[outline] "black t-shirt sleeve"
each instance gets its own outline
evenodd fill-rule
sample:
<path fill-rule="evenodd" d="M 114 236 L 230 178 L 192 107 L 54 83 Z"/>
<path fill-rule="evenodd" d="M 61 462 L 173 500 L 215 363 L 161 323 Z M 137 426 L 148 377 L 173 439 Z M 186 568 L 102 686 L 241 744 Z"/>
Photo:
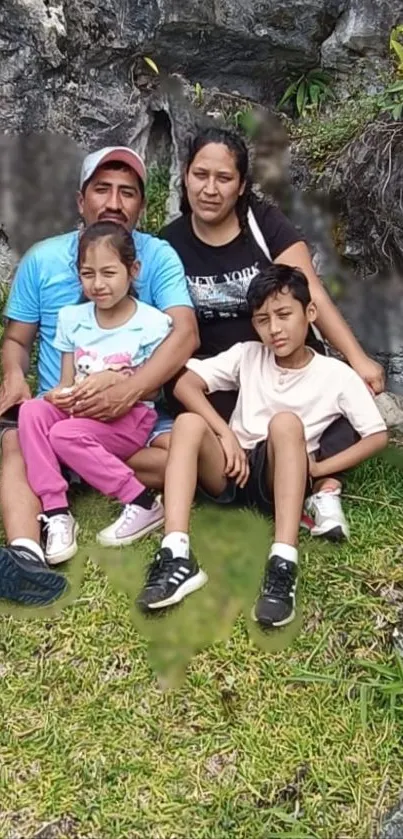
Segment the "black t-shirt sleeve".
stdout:
<path fill-rule="evenodd" d="M 287 249 L 298 242 L 303 241 L 303 237 L 294 227 L 280 209 L 272 205 L 264 204 L 253 205 L 253 212 L 264 237 L 270 252 L 273 261 Z"/>

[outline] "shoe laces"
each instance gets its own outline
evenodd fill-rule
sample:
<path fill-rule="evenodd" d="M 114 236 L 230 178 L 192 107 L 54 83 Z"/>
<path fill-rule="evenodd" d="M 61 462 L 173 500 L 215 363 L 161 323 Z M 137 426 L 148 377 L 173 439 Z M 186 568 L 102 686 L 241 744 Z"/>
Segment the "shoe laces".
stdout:
<path fill-rule="evenodd" d="M 313 499 L 314 503 L 318 510 L 321 515 L 326 516 L 330 516 L 334 513 L 335 507 L 335 502 L 339 501 L 339 496 L 333 492 L 320 492 L 315 495 Z"/>
<path fill-rule="evenodd" d="M 47 532 L 48 539 L 52 540 L 59 536 L 65 536 L 67 531 L 69 518 L 68 514 L 61 514 L 49 517 L 42 513 L 37 519 L 42 522 Z"/>
<path fill-rule="evenodd" d="M 139 512 L 139 507 L 133 504 L 126 504 L 123 510 L 122 514 L 125 522 L 130 522 L 134 520 L 138 516 Z"/>
<path fill-rule="evenodd" d="M 162 548 L 157 553 L 150 565 L 147 576 L 147 586 L 158 584 L 163 585 L 170 581 L 169 580 L 178 563 L 178 558 L 174 557 L 171 550 L 167 548 Z"/>
<path fill-rule="evenodd" d="M 263 588 L 263 595 L 274 598 L 284 600 L 290 595 L 290 589 L 294 584 L 294 563 L 289 563 L 281 558 L 277 558 L 274 564 L 273 560 L 269 560 L 265 576 Z"/>

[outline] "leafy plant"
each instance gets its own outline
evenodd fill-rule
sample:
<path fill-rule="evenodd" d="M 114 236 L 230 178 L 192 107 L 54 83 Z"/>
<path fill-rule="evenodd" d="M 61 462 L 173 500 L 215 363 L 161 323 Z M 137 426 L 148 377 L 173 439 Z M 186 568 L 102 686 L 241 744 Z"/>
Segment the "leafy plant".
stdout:
<path fill-rule="evenodd" d="M 390 51 L 395 54 L 398 63 L 397 70 L 398 74 L 403 74 L 403 24 L 400 24 L 392 29 L 390 36 Z"/>
<path fill-rule="evenodd" d="M 198 82 L 196 82 L 194 86 L 194 91 L 196 106 L 199 107 L 203 104 L 204 98 L 204 91 L 202 85 Z"/>
<path fill-rule="evenodd" d="M 235 112 L 232 117 L 232 121 L 236 128 L 239 130 L 251 140 L 254 135 L 257 124 L 256 116 L 252 107 L 252 106 L 242 109 Z"/>
<path fill-rule="evenodd" d="M 343 147 L 364 130 L 366 124 L 374 119 L 379 112 L 379 104 L 375 96 L 364 95 L 357 99 L 350 99 L 340 102 L 330 115 L 309 113 L 304 120 L 292 123 L 289 130 L 291 138 L 300 142 L 304 153 L 317 169 L 323 167 L 330 158 L 339 153 Z"/>
<path fill-rule="evenodd" d="M 144 60 L 147 65 L 153 70 L 155 74 L 159 75 L 159 71 L 158 67 L 154 61 L 149 57 L 144 57 Z"/>
<path fill-rule="evenodd" d="M 318 111 L 323 102 L 334 96 L 331 87 L 331 77 L 327 72 L 320 69 L 313 69 L 301 75 L 298 79 L 290 84 L 285 91 L 278 104 L 279 107 L 294 99 L 298 116 L 303 116 L 309 111 Z"/>
<path fill-rule="evenodd" d="M 399 120 L 403 118 L 403 79 L 394 83 L 387 88 L 382 95 L 379 102 L 381 112 L 390 112 L 394 120 Z"/>
<path fill-rule="evenodd" d="M 390 112 L 394 120 L 403 119 L 403 79 L 399 79 L 392 84 L 388 86 L 379 99 L 379 104 L 381 112 Z M 398 76 L 403 76 L 403 23 L 393 28 L 390 35 L 390 51 L 397 61 L 396 71 Z"/>
<path fill-rule="evenodd" d="M 170 175 L 169 166 L 153 164 L 149 168 L 146 190 L 146 209 L 141 222 L 141 228 L 144 232 L 158 234 L 165 221 L 166 205 L 169 193 Z"/>

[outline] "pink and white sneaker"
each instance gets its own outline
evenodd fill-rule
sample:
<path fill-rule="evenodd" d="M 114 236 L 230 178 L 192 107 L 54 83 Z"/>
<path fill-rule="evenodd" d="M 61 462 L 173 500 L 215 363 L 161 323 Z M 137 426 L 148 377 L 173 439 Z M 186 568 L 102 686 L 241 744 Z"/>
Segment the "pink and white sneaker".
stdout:
<path fill-rule="evenodd" d="M 123 509 L 121 514 L 117 520 L 112 524 L 98 533 L 96 538 L 98 543 L 103 546 L 110 547 L 124 546 L 129 545 L 151 532 L 161 527 L 164 522 L 164 509 L 160 500 L 156 499 L 149 510 L 135 504 L 126 504 Z"/>

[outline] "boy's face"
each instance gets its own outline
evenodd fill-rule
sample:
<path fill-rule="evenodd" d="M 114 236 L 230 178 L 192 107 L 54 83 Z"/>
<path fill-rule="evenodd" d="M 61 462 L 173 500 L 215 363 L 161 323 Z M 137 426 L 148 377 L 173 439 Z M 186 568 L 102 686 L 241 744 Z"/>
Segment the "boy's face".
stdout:
<path fill-rule="evenodd" d="M 267 298 L 260 309 L 255 310 L 252 319 L 253 326 L 264 344 L 272 350 L 278 358 L 286 358 L 304 346 L 309 325 L 316 319 L 316 304 L 310 303 L 305 312 L 301 303 L 293 297 L 286 287 L 282 292 Z"/>

